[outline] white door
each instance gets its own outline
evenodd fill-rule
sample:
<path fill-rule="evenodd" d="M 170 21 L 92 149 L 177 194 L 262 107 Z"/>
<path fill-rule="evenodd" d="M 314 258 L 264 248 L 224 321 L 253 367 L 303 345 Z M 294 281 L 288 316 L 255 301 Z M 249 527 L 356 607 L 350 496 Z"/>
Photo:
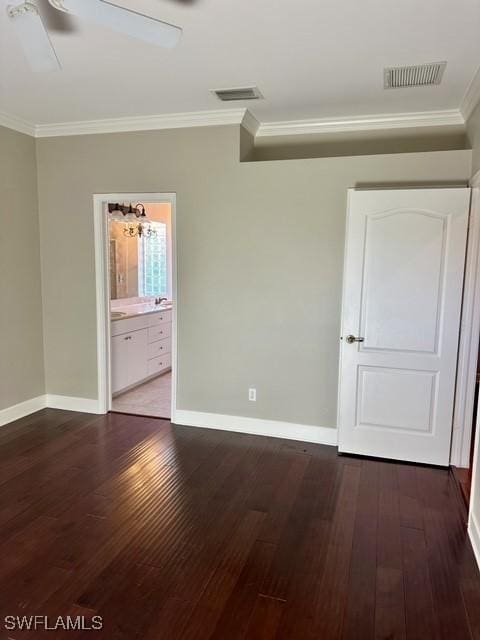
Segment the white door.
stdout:
<path fill-rule="evenodd" d="M 344 452 L 440 465 L 449 464 L 463 282 L 470 195 L 469 188 L 371 191 L 349 191 L 343 302 L 339 402 L 339 451 Z"/>

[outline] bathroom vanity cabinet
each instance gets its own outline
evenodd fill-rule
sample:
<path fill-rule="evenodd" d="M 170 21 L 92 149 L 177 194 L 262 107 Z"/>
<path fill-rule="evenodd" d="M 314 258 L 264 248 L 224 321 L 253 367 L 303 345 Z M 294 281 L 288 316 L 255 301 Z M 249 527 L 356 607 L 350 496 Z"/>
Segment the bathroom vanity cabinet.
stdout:
<path fill-rule="evenodd" d="M 112 393 L 116 394 L 133 387 L 152 377 L 168 371 L 171 367 L 171 342 L 172 314 L 171 310 L 166 310 L 133 317 L 129 317 L 113 320 L 111 326 Z"/>

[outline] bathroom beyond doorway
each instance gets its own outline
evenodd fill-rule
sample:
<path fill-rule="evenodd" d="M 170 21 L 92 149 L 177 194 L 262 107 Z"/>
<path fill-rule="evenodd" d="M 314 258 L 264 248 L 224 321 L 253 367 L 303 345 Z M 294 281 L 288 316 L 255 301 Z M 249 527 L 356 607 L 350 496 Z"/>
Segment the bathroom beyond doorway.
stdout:
<path fill-rule="evenodd" d="M 108 234 L 108 275 L 110 298 L 110 330 L 111 410 L 118 412 L 164 418 L 171 418 L 172 316 L 173 299 L 172 202 L 139 202 L 127 200 L 119 202 L 109 201 L 104 204 Z"/>

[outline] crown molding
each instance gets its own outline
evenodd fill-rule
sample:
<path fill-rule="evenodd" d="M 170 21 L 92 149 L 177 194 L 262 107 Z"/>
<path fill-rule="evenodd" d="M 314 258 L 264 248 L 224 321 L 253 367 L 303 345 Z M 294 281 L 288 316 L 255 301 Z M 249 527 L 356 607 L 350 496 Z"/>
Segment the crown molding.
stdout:
<path fill-rule="evenodd" d="M 2 126 L 27 135 L 31 136 L 35 136 L 35 126 L 34 124 L 12 115 L 0 111 L 0 126 Z"/>
<path fill-rule="evenodd" d="M 157 130 L 209 126 L 213 126 L 237 124 L 241 124 L 245 116 L 246 109 L 226 109 L 224 110 L 217 110 L 134 117 L 129 117 L 95 120 L 36 125 L 35 130 L 35 137 L 39 138 L 110 133 Z"/>
<path fill-rule="evenodd" d="M 477 105 L 480 101 L 480 67 L 476 73 L 471 82 L 463 98 L 461 103 L 460 110 L 464 118 L 465 122 L 467 122 L 474 110 Z"/>
<path fill-rule="evenodd" d="M 465 125 L 465 120 L 459 109 L 448 110 L 391 114 L 385 114 L 344 118 L 330 118 L 283 121 L 261 124 L 256 137 L 282 136 L 363 131 L 418 127 L 458 125 Z"/>
<path fill-rule="evenodd" d="M 462 104 L 462 110 L 450 110 L 377 115 L 346 118 L 332 118 L 297 120 L 262 123 L 247 109 L 229 109 L 134 117 L 68 122 L 52 124 L 34 124 L 12 115 L 0 112 L 0 125 L 37 138 L 41 138 L 111 133 L 159 130 L 206 126 L 241 125 L 255 138 L 279 136 L 320 134 L 435 126 L 465 125 L 466 119 L 476 105 L 476 95 L 480 96 L 480 72 L 471 85 Z"/>
<path fill-rule="evenodd" d="M 241 124 L 255 139 L 261 126 L 260 122 L 257 119 L 248 109 L 245 109 L 245 113 Z"/>

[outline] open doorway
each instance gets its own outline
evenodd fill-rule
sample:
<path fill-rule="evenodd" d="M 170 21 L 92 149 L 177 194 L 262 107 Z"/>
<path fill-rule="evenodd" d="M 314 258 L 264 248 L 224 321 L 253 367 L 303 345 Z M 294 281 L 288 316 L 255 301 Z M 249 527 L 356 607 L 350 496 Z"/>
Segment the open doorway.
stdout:
<path fill-rule="evenodd" d="M 95 197 L 95 218 L 97 273 L 97 300 L 99 339 L 98 347 L 99 391 L 100 403 L 108 411 L 166 419 L 171 419 L 175 403 L 176 327 L 175 219 L 175 194 L 109 194 Z"/>

